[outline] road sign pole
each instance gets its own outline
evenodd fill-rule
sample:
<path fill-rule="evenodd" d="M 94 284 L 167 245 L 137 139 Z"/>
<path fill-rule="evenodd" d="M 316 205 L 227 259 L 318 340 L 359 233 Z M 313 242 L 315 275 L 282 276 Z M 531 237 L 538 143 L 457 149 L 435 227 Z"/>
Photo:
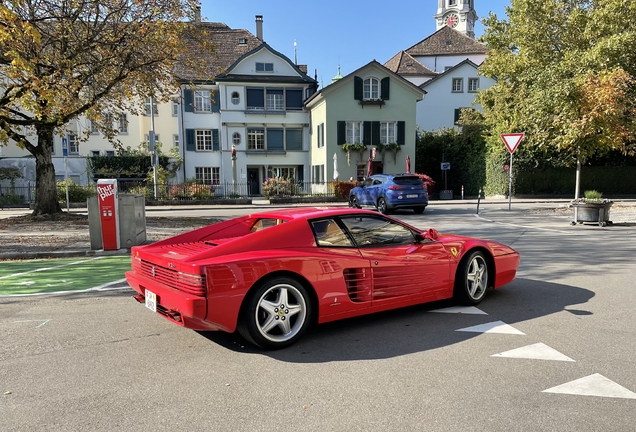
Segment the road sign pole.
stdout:
<path fill-rule="evenodd" d="M 64 159 L 65 177 L 66 201 L 67 213 L 71 212 L 70 211 L 69 200 L 69 195 L 68 176 L 67 162 L 67 158 L 65 155 Z"/>
<path fill-rule="evenodd" d="M 511 205 L 512 185 L 512 180 L 513 160 L 513 153 L 510 153 L 510 160 L 509 179 L 509 209 L 507 210 L 511 211 Z"/>

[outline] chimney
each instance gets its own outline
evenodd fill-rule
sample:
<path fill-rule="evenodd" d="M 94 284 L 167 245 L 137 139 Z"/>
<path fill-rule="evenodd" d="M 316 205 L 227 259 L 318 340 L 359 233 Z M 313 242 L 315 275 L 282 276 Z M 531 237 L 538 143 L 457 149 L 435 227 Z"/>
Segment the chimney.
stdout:
<path fill-rule="evenodd" d="M 263 41 L 263 16 L 261 15 L 257 15 L 255 16 L 256 24 L 256 36 L 259 40 Z"/>
<path fill-rule="evenodd" d="M 199 6 L 198 5 L 195 9 L 195 22 L 196 24 L 200 24 L 201 22 L 201 7 Z"/>

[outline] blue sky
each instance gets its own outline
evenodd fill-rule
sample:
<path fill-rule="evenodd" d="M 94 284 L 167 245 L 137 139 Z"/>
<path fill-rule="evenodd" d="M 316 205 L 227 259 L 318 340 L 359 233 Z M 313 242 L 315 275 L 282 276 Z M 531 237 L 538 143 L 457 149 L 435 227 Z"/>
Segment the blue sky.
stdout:
<path fill-rule="evenodd" d="M 294 2 L 282 0 L 257 0 L 223 1 L 201 0 L 203 18 L 207 21 L 225 22 L 231 28 L 247 30 L 255 34 L 255 15 L 263 15 L 263 38 L 274 49 L 294 60 L 294 39 L 297 43 L 296 49 L 297 63 L 308 65 L 308 73 L 312 78 L 317 68 L 318 81 L 326 86 L 337 73 L 339 64 L 343 77 L 374 59 L 383 64 L 401 50 L 405 50 L 435 32 L 435 21 L 433 16 L 437 11 L 437 0 L 398 0 L 394 2 L 375 0 L 324 0 L 316 2 Z M 510 0 L 475 0 L 475 8 L 480 20 L 492 11 L 500 18 L 505 18 L 505 6 L 510 6 Z M 476 27 L 476 37 L 483 33 L 483 26 L 479 22 Z"/>

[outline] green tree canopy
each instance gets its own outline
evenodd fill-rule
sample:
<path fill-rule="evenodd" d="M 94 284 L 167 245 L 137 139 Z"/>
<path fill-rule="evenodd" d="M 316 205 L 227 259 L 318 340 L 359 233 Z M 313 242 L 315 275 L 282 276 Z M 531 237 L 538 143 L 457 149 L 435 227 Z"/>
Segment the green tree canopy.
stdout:
<path fill-rule="evenodd" d="M 195 44 L 184 44 L 183 38 L 199 40 L 198 50 L 208 49 L 203 27 L 197 25 L 198 4 L 197 0 L 7 0 L 0 5 L 0 144 L 13 140 L 36 158 L 36 196 L 34 214 L 47 214 L 61 211 L 56 195 L 54 169 L 51 156 L 54 134 L 64 134 L 71 120 L 84 115 L 102 127 L 102 131 L 109 139 L 115 136 L 109 121 L 122 112 L 141 112 L 144 98 L 152 96 L 158 100 L 164 100 L 176 91 L 175 63 L 191 58 L 185 50 Z"/>
<path fill-rule="evenodd" d="M 523 132 L 527 135 L 515 154 L 527 163 L 542 159 L 555 166 L 570 166 L 616 149 L 626 154 L 634 154 L 634 135 L 636 131 L 636 12 L 636 2 L 626 2 L 622 0 L 511 0 L 511 6 L 506 8 L 507 19 L 500 19 L 492 13 L 483 21 L 486 27 L 482 40 L 490 47 L 489 57 L 480 68 L 480 74 L 497 78 L 497 84 L 481 92 L 477 99 L 484 109 L 485 120 L 492 134 L 488 142 L 504 151 L 499 137 L 500 133 Z"/>

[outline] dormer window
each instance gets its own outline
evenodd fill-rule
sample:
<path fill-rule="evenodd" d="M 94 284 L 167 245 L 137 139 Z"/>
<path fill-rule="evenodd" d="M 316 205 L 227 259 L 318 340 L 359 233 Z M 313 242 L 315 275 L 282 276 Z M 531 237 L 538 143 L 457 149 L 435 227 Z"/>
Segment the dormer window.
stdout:
<path fill-rule="evenodd" d="M 273 72 L 274 70 L 273 63 L 267 63 L 257 62 L 256 65 L 256 72 Z"/>
<path fill-rule="evenodd" d="M 247 42 L 246 38 L 239 38 L 238 40 L 238 44 L 240 45 L 244 45 L 248 43 Z"/>

